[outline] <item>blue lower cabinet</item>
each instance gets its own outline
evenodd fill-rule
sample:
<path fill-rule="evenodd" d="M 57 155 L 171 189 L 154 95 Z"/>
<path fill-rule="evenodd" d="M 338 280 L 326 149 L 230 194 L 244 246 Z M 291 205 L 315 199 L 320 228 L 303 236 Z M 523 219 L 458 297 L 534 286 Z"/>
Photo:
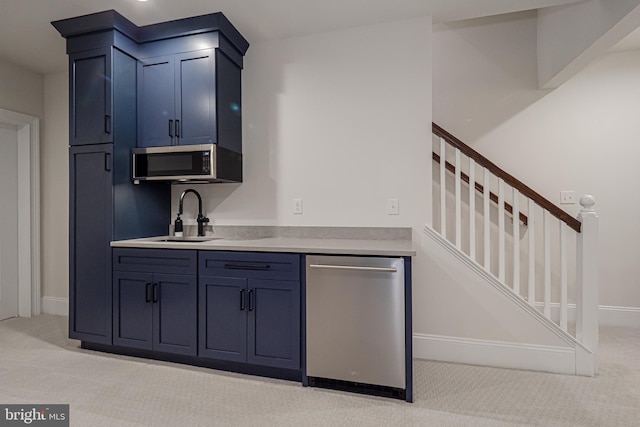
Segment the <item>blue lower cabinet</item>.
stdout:
<path fill-rule="evenodd" d="M 200 320 L 199 325 L 199 356 L 209 358 L 287 369 L 299 370 L 301 366 L 300 357 L 300 309 L 299 255 L 286 254 L 236 253 L 215 252 L 207 253 L 199 252 L 199 272 L 213 272 L 226 275 L 209 276 L 201 275 L 199 281 Z M 285 273 L 286 278 L 295 280 L 283 280 L 283 271 L 290 271 L 294 274 Z"/>
<path fill-rule="evenodd" d="M 154 316 L 153 327 L 154 331 L 153 348 L 162 352 L 195 356 L 197 352 L 197 276 L 187 276 L 160 274 L 154 274 L 154 283 L 157 287 L 154 303 Z"/>
<path fill-rule="evenodd" d="M 113 289 L 114 299 L 114 323 L 113 328 L 114 334 L 113 341 L 114 345 L 145 349 L 152 349 L 153 343 L 153 305 L 149 296 L 153 282 L 153 274 L 148 273 L 122 272 L 114 271 L 113 276 L 114 285 Z"/>
<path fill-rule="evenodd" d="M 88 146 L 77 146 L 70 149 L 69 165 L 70 169 L 70 232 L 69 255 L 70 259 L 69 296 L 69 337 L 84 341 L 108 345 L 112 343 L 112 323 L 111 250 L 108 243 L 113 239 L 114 209 L 114 199 L 112 185 L 114 173 L 110 163 L 113 153 L 113 146 L 109 144 L 96 144 Z"/>
<path fill-rule="evenodd" d="M 255 364 L 264 365 L 282 368 L 300 369 L 300 282 L 251 279 L 249 283 L 249 295 L 247 342 L 247 362 Z"/>
<path fill-rule="evenodd" d="M 200 276 L 200 326 L 199 330 L 200 338 L 199 356 L 208 358 L 240 362 L 246 362 L 247 358 L 246 332 L 247 326 L 246 286 L 247 280 L 240 278 L 216 277 L 204 277 Z"/>
<path fill-rule="evenodd" d="M 290 376 L 292 371 L 301 371 L 301 296 L 300 255 L 244 252 L 171 250 L 164 249 L 113 248 L 113 346 L 147 351 L 147 354 L 160 353 L 197 357 L 189 360 L 195 363 L 207 363 L 227 369 L 243 370 L 243 365 L 251 372 L 278 376 L 280 372 Z"/>
<path fill-rule="evenodd" d="M 113 345 L 191 356 L 197 355 L 197 281 L 194 250 L 191 254 L 185 251 L 115 249 L 113 254 L 114 266 L 122 269 L 113 271 L 113 284 L 114 306 Z M 190 258 L 193 262 L 191 271 L 195 274 L 173 274 L 148 272 L 139 270 L 173 269 L 180 272 L 189 271 Z M 165 263 L 160 267 L 156 267 L 160 263 Z M 177 265 L 170 267 L 172 263 Z"/>

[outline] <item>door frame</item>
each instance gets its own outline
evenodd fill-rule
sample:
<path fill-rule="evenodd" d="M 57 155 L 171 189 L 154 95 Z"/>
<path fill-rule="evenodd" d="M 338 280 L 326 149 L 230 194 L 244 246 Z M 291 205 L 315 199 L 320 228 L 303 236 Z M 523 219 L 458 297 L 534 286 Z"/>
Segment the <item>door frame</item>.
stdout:
<path fill-rule="evenodd" d="M 39 121 L 37 117 L 11 111 L 0 108 L 0 123 L 16 126 L 18 139 L 17 145 L 18 151 L 18 316 L 23 317 L 30 317 L 41 313 L 40 260 L 40 188 Z"/>

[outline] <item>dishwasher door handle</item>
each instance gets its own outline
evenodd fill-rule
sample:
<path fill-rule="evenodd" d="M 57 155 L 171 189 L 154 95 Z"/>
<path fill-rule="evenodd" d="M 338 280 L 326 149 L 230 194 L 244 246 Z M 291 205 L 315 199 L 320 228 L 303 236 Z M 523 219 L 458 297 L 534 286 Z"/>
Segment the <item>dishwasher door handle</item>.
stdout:
<path fill-rule="evenodd" d="M 309 264 L 310 268 L 324 269 L 347 270 L 365 271 L 388 272 L 392 272 L 394 273 L 398 271 L 397 268 L 391 267 L 375 267 L 357 266 L 341 265 L 319 264 Z"/>

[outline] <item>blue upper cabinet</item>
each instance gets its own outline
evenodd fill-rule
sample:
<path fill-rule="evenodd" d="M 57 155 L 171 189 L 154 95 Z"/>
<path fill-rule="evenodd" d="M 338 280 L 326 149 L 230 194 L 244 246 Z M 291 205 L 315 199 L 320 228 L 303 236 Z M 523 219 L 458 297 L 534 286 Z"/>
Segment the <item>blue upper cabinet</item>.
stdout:
<path fill-rule="evenodd" d="M 176 145 L 215 144 L 220 148 L 237 153 L 242 153 L 241 98 L 241 75 L 243 57 L 250 45 L 221 12 L 140 27 L 115 12 L 111 10 L 53 22 L 54 27 L 66 38 L 71 70 L 70 141 L 71 145 L 113 142 L 113 117 L 118 106 L 112 105 L 113 77 L 112 53 L 116 49 L 138 60 L 137 79 L 137 90 L 133 92 L 137 98 L 137 145 L 142 147 Z"/>
<path fill-rule="evenodd" d="M 143 147 L 177 145 L 216 144 L 220 147 L 239 153 L 242 149 L 241 104 L 241 69 L 235 61 L 219 49 L 203 49 L 194 51 L 140 59 L 138 69 L 138 97 L 139 125 L 138 146 Z"/>
<path fill-rule="evenodd" d="M 176 121 L 175 105 L 174 72 L 173 55 L 138 61 L 138 100 L 139 124 L 138 147 L 144 147 L 174 145 L 175 119 Z"/>
<path fill-rule="evenodd" d="M 179 121 L 175 134 L 181 144 L 185 145 L 192 144 L 202 144 L 217 143 L 216 118 L 216 105 L 215 62 L 213 49 L 204 50 L 176 55 L 175 64 L 176 110 L 176 116 Z"/>
<path fill-rule="evenodd" d="M 113 142 L 112 125 L 112 68 L 111 47 L 106 47 L 76 53 L 69 56 L 70 82 L 70 145 L 78 145 Z"/>
<path fill-rule="evenodd" d="M 142 147 L 176 145 L 210 144 L 218 142 L 216 126 L 216 101 L 215 58 L 213 49 L 205 49 L 194 52 L 144 59 L 139 62 L 138 83 L 139 115 L 139 130 L 138 145 Z M 242 135 L 237 135 L 239 141 Z"/>

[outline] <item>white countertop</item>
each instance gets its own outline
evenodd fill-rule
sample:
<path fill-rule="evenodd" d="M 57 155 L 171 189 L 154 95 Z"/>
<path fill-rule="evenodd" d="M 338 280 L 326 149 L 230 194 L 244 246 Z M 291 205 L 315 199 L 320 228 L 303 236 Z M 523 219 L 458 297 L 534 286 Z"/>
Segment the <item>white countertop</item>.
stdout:
<path fill-rule="evenodd" d="M 415 256 L 416 252 L 413 247 L 411 240 L 342 239 L 322 238 L 269 237 L 253 239 L 229 238 L 217 238 L 213 236 L 209 236 L 212 240 L 202 242 L 192 241 L 185 242 L 161 241 L 171 236 L 154 237 L 115 241 L 111 242 L 111 247 L 130 248 L 182 249 L 198 250 L 282 252 L 313 254 L 377 255 L 382 256 Z"/>

